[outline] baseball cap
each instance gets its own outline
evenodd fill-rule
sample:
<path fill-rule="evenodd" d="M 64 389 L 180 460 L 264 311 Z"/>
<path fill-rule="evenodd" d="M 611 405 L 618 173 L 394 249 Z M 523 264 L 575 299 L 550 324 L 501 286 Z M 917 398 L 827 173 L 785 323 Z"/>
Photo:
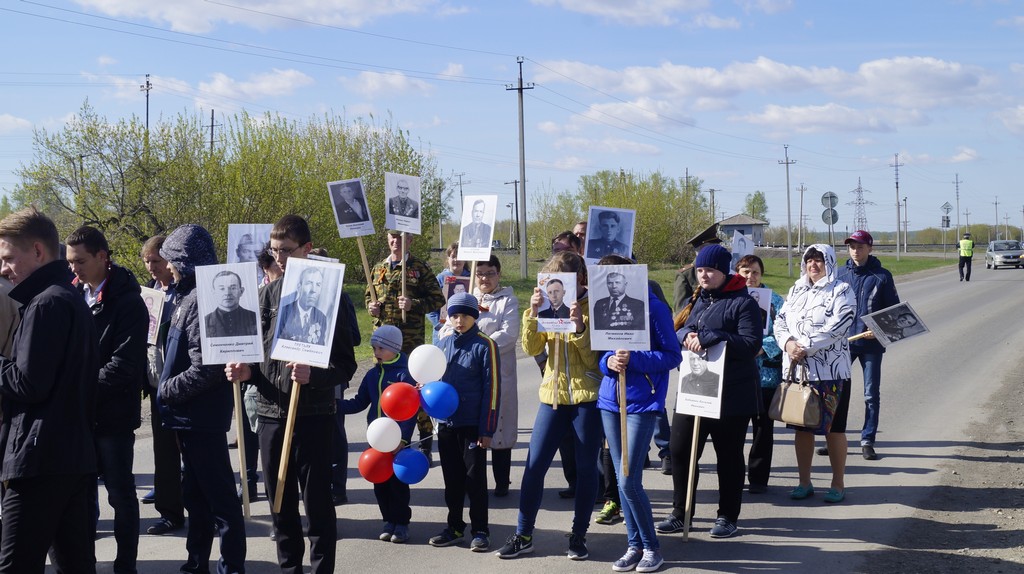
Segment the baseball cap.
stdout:
<path fill-rule="evenodd" d="M 844 240 L 844 244 L 848 244 L 854 242 L 868 245 L 869 246 L 873 246 L 873 238 L 869 232 L 862 230 L 857 230 Z"/>

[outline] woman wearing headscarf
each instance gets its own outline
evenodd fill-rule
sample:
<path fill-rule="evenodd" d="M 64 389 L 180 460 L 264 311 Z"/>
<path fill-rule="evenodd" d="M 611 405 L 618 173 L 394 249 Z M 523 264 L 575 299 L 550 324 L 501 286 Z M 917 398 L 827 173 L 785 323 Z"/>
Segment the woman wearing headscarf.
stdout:
<path fill-rule="evenodd" d="M 850 355 L 847 334 L 856 316 L 856 300 L 850 284 L 836 280 L 836 259 L 832 246 L 815 244 L 808 247 L 802 258 L 800 277 L 791 289 L 774 325 L 774 335 L 783 352 L 783 378 L 789 380 L 791 371 L 798 376 L 806 368 L 806 377 L 818 391 L 822 401 L 821 422 L 817 428 L 795 427 L 795 446 L 800 484 L 789 493 L 792 499 L 805 499 L 814 494 L 811 475 L 815 435 L 825 435 L 832 472 L 831 488 L 824 497 L 824 502 L 837 503 L 845 498 L 844 478 L 847 452 L 846 426 L 849 403 Z"/>

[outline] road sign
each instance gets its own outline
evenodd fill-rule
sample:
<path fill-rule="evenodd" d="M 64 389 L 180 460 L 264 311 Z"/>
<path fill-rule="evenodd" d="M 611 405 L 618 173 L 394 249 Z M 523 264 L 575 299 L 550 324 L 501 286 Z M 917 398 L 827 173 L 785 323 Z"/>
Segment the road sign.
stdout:
<path fill-rule="evenodd" d="M 837 206 L 838 202 L 838 197 L 835 193 L 831 192 L 827 192 L 821 196 L 821 201 L 822 205 L 827 208 L 833 208 Z"/>
<path fill-rule="evenodd" d="M 953 207 L 949 202 L 945 202 L 940 208 L 944 213 L 948 215 L 953 208 Z"/>
<path fill-rule="evenodd" d="M 834 225 L 838 220 L 838 214 L 836 210 L 831 208 L 827 208 L 822 213 L 822 218 L 823 222 L 829 225 Z"/>

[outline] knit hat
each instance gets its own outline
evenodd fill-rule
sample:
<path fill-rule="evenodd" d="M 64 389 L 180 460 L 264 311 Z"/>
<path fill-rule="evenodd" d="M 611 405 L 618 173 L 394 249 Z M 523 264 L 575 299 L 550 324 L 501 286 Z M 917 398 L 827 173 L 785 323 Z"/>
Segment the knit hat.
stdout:
<path fill-rule="evenodd" d="M 478 301 L 474 296 L 467 293 L 458 293 L 451 296 L 448 301 L 447 311 L 448 315 L 461 314 L 471 315 L 474 319 L 479 317 Z"/>
<path fill-rule="evenodd" d="M 730 252 L 719 244 L 711 244 L 703 247 L 698 253 L 694 263 L 695 268 L 707 267 L 717 269 L 727 276 L 730 272 L 730 268 L 732 259 Z"/>
<path fill-rule="evenodd" d="M 383 325 L 375 330 L 371 337 L 371 346 L 384 348 L 397 353 L 401 352 L 403 341 L 403 336 L 401 331 L 398 327 L 391 325 Z"/>

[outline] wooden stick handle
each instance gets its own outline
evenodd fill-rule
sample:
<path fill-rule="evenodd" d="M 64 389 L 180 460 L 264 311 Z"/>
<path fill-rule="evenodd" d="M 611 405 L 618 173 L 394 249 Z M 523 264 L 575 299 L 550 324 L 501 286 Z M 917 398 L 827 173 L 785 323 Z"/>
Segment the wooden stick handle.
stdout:
<path fill-rule="evenodd" d="M 694 421 L 690 458 L 690 462 L 688 470 L 688 486 L 684 516 L 684 521 L 683 540 L 688 542 L 688 537 L 692 515 L 693 501 L 695 494 L 694 482 L 697 469 L 697 460 L 699 429 L 701 417 L 697 416 Z"/>
<path fill-rule="evenodd" d="M 247 521 L 251 518 L 247 471 L 244 425 L 249 423 L 243 416 L 243 409 L 241 393 L 241 382 L 236 380 L 233 384 L 234 411 L 236 422 L 236 430 L 238 449 L 239 469 L 244 517 Z"/>
<path fill-rule="evenodd" d="M 626 384 L 626 374 L 624 370 L 619 373 L 618 390 L 618 400 L 620 416 L 621 446 L 621 463 L 622 475 L 625 477 L 629 476 L 628 451 L 627 411 Z"/>
<path fill-rule="evenodd" d="M 356 237 L 358 249 L 360 254 L 361 260 L 369 291 L 371 300 L 371 302 L 375 304 L 378 302 L 374 287 L 372 282 L 372 278 L 370 272 L 371 270 L 369 266 L 363 242 L 361 237 Z"/>
<path fill-rule="evenodd" d="M 401 296 L 406 298 L 406 288 L 408 271 L 406 267 L 408 260 L 408 255 L 406 251 L 407 247 L 406 239 L 407 237 L 407 232 L 403 231 L 402 234 L 402 257 L 401 266 L 402 270 L 401 281 Z M 407 313 L 403 308 L 402 313 L 402 319 L 403 323 L 407 321 Z"/>
<path fill-rule="evenodd" d="M 861 333 L 848 338 L 850 342 L 865 338 L 873 334 L 870 330 L 869 331 L 865 331 Z"/>
<path fill-rule="evenodd" d="M 477 261 L 471 261 L 470 272 L 470 282 L 468 292 L 473 295 L 476 281 L 476 273 Z"/>
<path fill-rule="evenodd" d="M 553 410 L 557 410 L 559 403 L 559 386 L 560 368 L 559 361 L 561 353 L 560 343 L 563 335 L 560 333 L 555 333 L 554 336 L 555 336 L 553 348 L 553 359 L 552 363 L 553 367 L 552 371 L 553 381 L 553 401 L 552 406 Z"/>
<path fill-rule="evenodd" d="M 274 513 L 280 513 L 281 506 L 284 492 L 293 435 L 301 386 L 298 382 L 293 382 L 283 440 L 282 451 L 278 474 L 278 479 L 273 509 Z"/>

